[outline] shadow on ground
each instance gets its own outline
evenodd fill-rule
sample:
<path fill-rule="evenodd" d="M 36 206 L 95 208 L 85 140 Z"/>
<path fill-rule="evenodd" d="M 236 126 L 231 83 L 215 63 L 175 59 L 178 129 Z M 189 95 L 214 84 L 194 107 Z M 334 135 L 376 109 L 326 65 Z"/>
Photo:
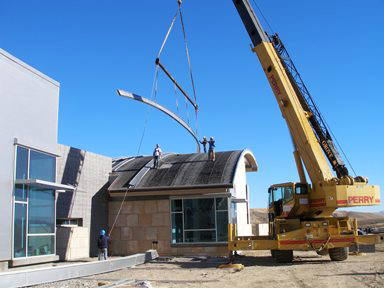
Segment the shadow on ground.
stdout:
<path fill-rule="evenodd" d="M 272 257 L 268 256 L 239 256 L 235 258 L 233 263 L 238 264 L 242 264 L 246 267 L 259 266 L 291 266 L 307 264 L 322 264 L 332 262 L 328 259 L 317 256 L 310 257 L 310 256 L 301 257 L 297 255 L 292 263 L 276 263 Z M 201 257 L 193 258 L 179 258 L 175 258 L 163 259 L 159 259 L 151 262 L 153 263 L 170 264 L 180 266 L 178 268 L 191 269 L 218 268 L 219 265 L 229 263 L 228 258 L 208 258 L 199 258 Z M 161 267 L 157 267 L 160 269 L 171 269 L 173 268 Z M 134 268 L 137 269 L 147 269 L 145 268 Z"/>

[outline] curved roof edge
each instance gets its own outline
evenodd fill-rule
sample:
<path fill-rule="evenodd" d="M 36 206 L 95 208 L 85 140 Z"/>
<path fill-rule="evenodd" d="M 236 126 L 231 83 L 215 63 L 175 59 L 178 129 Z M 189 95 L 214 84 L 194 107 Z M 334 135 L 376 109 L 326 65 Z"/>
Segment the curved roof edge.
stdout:
<path fill-rule="evenodd" d="M 248 172 L 257 172 L 258 170 L 258 165 L 255 157 L 251 150 L 247 149 L 244 149 L 241 155 L 242 156 L 243 156 L 245 160 L 246 170 Z"/>
<path fill-rule="evenodd" d="M 255 157 L 251 150 L 247 149 L 244 149 L 240 155 L 237 162 L 234 175 L 232 181 L 233 182 L 236 177 L 240 163 L 241 163 L 242 159 L 244 159 L 245 164 L 245 168 L 246 172 L 257 172 L 258 170 L 258 165 Z"/>

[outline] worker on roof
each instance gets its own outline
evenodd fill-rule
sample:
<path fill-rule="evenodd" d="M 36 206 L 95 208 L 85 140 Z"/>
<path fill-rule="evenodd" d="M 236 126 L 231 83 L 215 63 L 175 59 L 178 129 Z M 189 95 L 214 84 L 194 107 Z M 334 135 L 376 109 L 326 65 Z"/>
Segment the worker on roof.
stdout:
<path fill-rule="evenodd" d="M 208 142 L 209 146 L 208 153 L 208 159 L 211 161 L 215 161 L 215 142 L 214 137 L 210 137 L 210 141 Z"/>
<path fill-rule="evenodd" d="M 103 228 L 101 231 L 100 229 L 100 235 L 97 242 L 98 248 L 98 260 L 107 260 L 108 258 L 108 244 L 109 238 L 106 234 L 106 232 Z"/>
<path fill-rule="evenodd" d="M 206 147 L 208 142 L 206 138 L 206 136 L 204 136 L 202 141 L 198 141 L 203 145 L 204 151 L 204 153 L 207 153 Z"/>
<path fill-rule="evenodd" d="M 154 161 L 153 168 L 157 169 L 159 167 L 159 163 L 161 159 L 162 150 L 161 149 L 158 143 L 155 148 L 153 153 Z"/>

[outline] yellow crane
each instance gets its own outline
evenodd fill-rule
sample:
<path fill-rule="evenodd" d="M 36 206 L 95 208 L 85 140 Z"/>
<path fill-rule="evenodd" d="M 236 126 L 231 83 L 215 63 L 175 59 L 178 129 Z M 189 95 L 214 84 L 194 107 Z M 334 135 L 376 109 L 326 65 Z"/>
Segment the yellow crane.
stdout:
<path fill-rule="evenodd" d="M 380 205 L 380 187 L 368 184 L 367 177 L 351 177 L 338 152 L 321 114 L 308 91 L 289 55 L 278 35 L 268 35 L 263 29 L 253 9 L 248 0 L 233 0 L 233 1 L 253 44 L 252 50 L 256 53 L 275 96 L 283 117 L 287 124 L 291 135 L 294 148 L 294 156 L 300 179 L 299 183 L 292 182 L 272 185 L 269 189 L 269 205 L 268 209 L 269 225 L 269 236 L 263 236 L 237 237 L 235 225 L 229 224 L 229 238 L 228 247 L 231 252 L 238 250 L 270 250 L 277 262 L 291 262 L 293 258 L 293 250 L 314 250 L 320 254 L 328 254 L 332 260 L 339 261 L 347 259 L 349 246 L 359 244 L 373 244 L 383 240 L 383 235 L 358 235 L 357 222 L 347 217 L 332 217 L 333 212 L 338 208 L 346 207 Z M 310 179 L 311 184 L 307 183 L 302 162 Z M 333 175 L 332 168 L 337 175 Z"/>

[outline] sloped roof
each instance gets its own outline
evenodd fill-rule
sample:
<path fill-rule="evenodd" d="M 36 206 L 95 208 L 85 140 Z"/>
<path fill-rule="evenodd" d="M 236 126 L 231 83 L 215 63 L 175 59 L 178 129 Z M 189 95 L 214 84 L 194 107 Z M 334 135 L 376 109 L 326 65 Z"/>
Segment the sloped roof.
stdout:
<path fill-rule="evenodd" d="M 247 171 L 257 171 L 257 166 L 256 161 L 252 153 L 248 150 L 232 151 L 216 152 L 216 161 L 209 161 L 207 154 L 200 153 L 188 154 L 169 154 L 163 155 L 159 169 L 152 168 L 153 164 L 153 157 L 141 157 L 121 158 L 113 162 L 113 171 L 111 175 L 111 184 L 109 188 L 109 192 L 122 192 L 128 189 L 133 191 L 146 190 L 158 190 L 165 189 L 169 190 L 176 189 L 185 189 L 211 187 L 217 186 L 224 187 L 233 187 L 233 181 L 239 162 L 242 158 L 246 163 Z"/>

